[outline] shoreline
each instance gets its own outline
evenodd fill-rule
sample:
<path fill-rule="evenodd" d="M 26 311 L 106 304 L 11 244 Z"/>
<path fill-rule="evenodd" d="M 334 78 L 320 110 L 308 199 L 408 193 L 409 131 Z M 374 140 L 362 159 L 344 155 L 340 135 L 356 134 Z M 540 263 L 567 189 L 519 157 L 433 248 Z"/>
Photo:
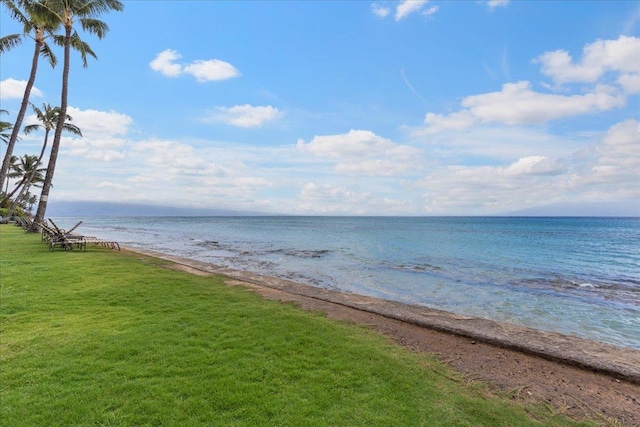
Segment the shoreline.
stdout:
<path fill-rule="evenodd" d="M 640 351 L 591 340 L 474 317 L 456 314 L 446 311 L 365 296 L 341 291 L 329 290 L 274 277 L 227 268 L 204 262 L 145 249 L 122 247 L 127 251 L 166 260 L 204 273 L 221 275 L 240 282 L 269 288 L 291 294 L 335 304 L 425 328 L 446 333 L 535 356 L 551 361 L 600 373 L 635 384 L 640 386 Z"/>
<path fill-rule="evenodd" d="M 149 250 L 123 247 L 123 251 L 131 256 L 146 256 L 170 262 L 166 267 L 194 274 L 208 276 L 221 275 L 226 286 L 239 286 L 264 298 L 293 304 L 303 310 L 321 313 L 327 317 L 369 329 L 382 335 L 410 351 L 431 355 L 457 372 L 452 381 L 478 381 L 485 384 L 489 393 L 497 392 L 525 405 L 543 405 L 553 413 L 563 414 L 579 421 L 590 420 L 600 426 L 640 426 L 640 351 L 562 335 L 419 307 L 336 291 L 327 290 L 272 277 L 221 267 L 208 263 Z M 549 350 L 549 343 L 555 343 L 556 347 Z"/>

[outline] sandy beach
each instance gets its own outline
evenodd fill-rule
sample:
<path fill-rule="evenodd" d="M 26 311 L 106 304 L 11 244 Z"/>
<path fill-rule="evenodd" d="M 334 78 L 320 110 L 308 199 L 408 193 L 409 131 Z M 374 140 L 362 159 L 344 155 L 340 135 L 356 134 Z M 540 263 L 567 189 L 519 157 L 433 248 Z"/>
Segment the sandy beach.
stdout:
<path fill-rule="evenodd" d="M 602 425 L 640 426 L 640 351 L 607 345 L 592 341 L 428 309 L 317 288 L 271 277 L 219 267 L 211 264 L 144 250 L 125 249 L 126 252 L 147 255 L 171 261 L 174 268 L 200 275 L 220 274 L 228 278 L 225 282 L 231 286 L 243 286 L 269 299 L 291 302 L 305 309 L 324 313 L 329 317 L 366 326 L 387 336 L 393 341 L 414 351 L 432 353 L 461 373 L 466 379 L 487 382 L 500 392 L 506 393 L 514 399 L 534 403 L 545 403 L 555 410 L 577 419 L 588 417 L 596 420 Z"/>

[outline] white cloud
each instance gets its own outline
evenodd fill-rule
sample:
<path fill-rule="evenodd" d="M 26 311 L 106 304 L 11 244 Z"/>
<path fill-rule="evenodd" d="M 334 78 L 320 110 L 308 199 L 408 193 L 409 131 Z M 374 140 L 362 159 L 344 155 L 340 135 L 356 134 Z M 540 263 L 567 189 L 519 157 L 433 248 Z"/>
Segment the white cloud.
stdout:
<path fill-rule="evenodd" d="M 230 107 L 216 107 L 216 112 L 204 118 L 203 122 L 222 122 L 234 126 L 246 128 L 255 127 L 259 127 L 266 123 L 278 119 L 282 114 L 278 108 L 271 106 L 253 106 L 247 104 L 243 105 L 238 105 Z"/>
<path fill-rule="evenodd" d="M 415 185 L 423 190 L 423 212 L 431 214 L 444 214 L 454 212 L 468 214 L 488 214 L 506 212 L 524 207 L 546 205 L 566 198 L 566 170 L 558 167 L 558 160 L 541 157 L 520 159 L 506 166 L 473 166 L 453 165 L 433 170 Z M 555 165 L 550 168 L 544 164 Z"/>
<path fill-rule="evenodd" d="M 265 170 L 251 169 L 242 162 L 254 154 L 251 150 L 244 150 L 234 147 L 210 147 L 200 148 L 176 140 L 150 139 L 129 143 L 126 155 L 116 173 L 109 174 L 108 182 L 130 188 L 131 192 L 120 197 L 133 201 L 148 200 L 157 204 L 181 205 L 205 207 L 225 207 L 237 209 L 256 209 L 256 205 L 262 203 L 255 198 L 257 192 L 272 185 L 271 181 L 265 176 Z M 100 188 L 105 178 L 101 180 L 83 182 L 83 192 L 93 199 L 105 190 Z"/>
<path fill-rule="evenodd" d="M 298 199 L 295 208 L 297 212 L 305 213 L 336 214 L 363 214 L 370 212 L 369 205 L 373 202 L 373 198 L 371 194 L 367 192 L 358 192 L 350 190 L 344 186 L 324 183 L 309 182 L 302 187 L 298 195 Z"/>
<path fill-rule="evenodd" d="M 414 13 L 421 11 L 424 6 L 428 3 L 428 0 L 404 0 L 396 7 L 395 20 L 399 21 Z"/>
<path fill-rule="evenodd" d="M 412 165 L 409 163 L 393 159 L 390 160 L 377 158 L 379 159 L 373 159 L 354 161 L 341 162 L 336 164 L 334 169 L 336 173 L 351 175 L 380 176 L 389 176 L 398 175 L 407 172 Z"/>
<path fill-rule="evenodd" d="M 170 49 L 159 53 L 153 61 L 149 64 L 152 69 L 168 77 L 178 77 L 179 75 L 186 74 L 192 75 L 199 82 L 225 80 L 237 77 L 241 74 L 234 66 L 227 62 L 216 59 L 202 60 L 196 60 L 190 63 L 180 64 L 174 62 L 182 57 L 179 53 Z"/>
<path fill-rule="evenodd" d="M 473 126 L 477 120 L 470 111 L 461 111 L 459 112 L 455 112 L 448 115 L 442 115 L 431 113 L 426 114 L 424 121 L 428 126 L 426 133 L 437 133 L 446 130 L 466 130 Z"/>
<path fill-rule="evenodd" d="M 383 18 L 389 15 L 391 10 L 387 7 L 379 5 L 375 3 L 374 2 L 371 6 L 372 13 L 377 16 L 381 18 Z"/>
<path fill-rule="evenodd" d="M 399 145 L 370 131 L 362 130 L 351 130 L 345 134 L 321 136 L 315 136 L 310 143 L 306 143 L 302 140 L 297 141 L 297 147 L 299 151 L 317 156 L 336 159 L 349 158 L 359 158 L 377 156 L 384 156 L 391 157 L 396 156 L 409 157 L 415 154 L 418 150 L 412 147 Z"/>
<path fill-rule="evenodd" d="M 429 17 L 433 15 L 439 10 L 438 6 L 433 6 L 427 9 L 420 13 L 425 17 Z"/>
<path fill-rule="evenodd" d="M 621 36 L 616 40 L 599 40 L 584 47 L 582 60 L 576 63 L 566 50 L 558 50 L 545 53 L 535 58 L 533 62 L 542 63 L 542 72 L 553 79 L 557 84 L 568 83 L 593 83 L 603 76 L 608 71 L 620 73 L 638 75 L 640 71 L 638 65 L 638 58 L 640 58 L 640 38 L 625 36 Z"/>
<path fill-rule="evenodd" d="M 125 158 L 125 148 L 128 142 L 125 138 L 133 121 L 129 116 L 114 111 L 82 110 L 70 106 L 67 111 L 72 118 L 71 123 L 81 129 L 82 137 L 73 136 L 65 132 L 61 141 L 61 148 L 66 156 L 79 157 L 83 159 L 102 162 L 112 162 L 121 160 Z M 26 117 L 26 123 L 38 123 L 34 115 Z"/>
<path fill-rule="evenodd" d="M 96 187 L 102 189 L 112 190 L 123 191 L 128 191 L 132 188 L 128 185 L 124 185 L 122 184 L 105 181 L 97 184 Z"/>
<path fill-rule="evenodd" d="M 624 106 L 626 102 L 625 98 L 614 93 L 608 88 L 604 86 L 598 88 L 592 93 L 568 96 L 538 93 L 531 90 L 529 82 L 524 81 L 516 83 L 508 83 L 503 85 L 503 91 L 466 97 L 461 104 L 475 117 L 484 122 L 499 122 L 509 124 L 545 123 L 549 121 L 592 112 L 605 111 Z"/>
<path fill-rule="evenodd" d="M 395 21 L 399 21 L 407 17 L 412 14 L 419 13 L 423 16 L 428 18 L 438 11 L 438 6 L 432 6 L 425 10 L 425 6 L 431 0 L 401 0 L 395 8 L 395 13 L 394 17 Z M 371 3 L 371 10 L 373 14 L 380 18 L 384 18 L 391 14 L 391 9 L 387 6 L 376 3 Z"/>
<path fill-rule="evenodd" d="M 12 78 L 8 78 L 0 82 L 0 99 L 6 100 L 11 99 L 23 99 L 25 89 L 28 81 L 22 80 L 16 80 Z M 31 90 L 30 95 L 34 97 L 44 97 L 44 93 L 39 89 L 37 87 L 33 86 Z"/>
<path fill-rule="evenodd" d="M 193 147 L 186 144 L 168 140 L 163 140 L 153 139 L 135 143 L 132 148 L 132 151 L 141 155 L 144 160 L 145 164 L 150 165 L 169 176 L 176 173 L 201 171 L 206 169 L 208 165 L 205 159 L 197 155 Z"/>
<path fill-rule="evenodd" d="M 640 124 L 637 120 L 630 119 L 612 126 L 608 131 L 600 144 L 596 147 L 595 151 L 597 158 L 591 170 L 590 179 L 592 180 L 610 182 L 629 182 L 629 179 L 636 183 L 635 188 L 636 192 L 640 194 Z"/>
<path fill-rule="evenodd" d="M 181 55 L 175 51 L 170 49 L 164 51 L 159 53 L 154 60 L 149 63 L 151 69 L 169 77 L 176 77 L 180 75 L 183 71 L 182 66 L 173 62 L 181 58 Z"/>
<path fill-rule="evenodd" d="M 581 135 L 578 143 L 572 143 L 571 136 L 555 137 L 540 130 L 511 127 L 499 129 L 483 128 L 485 133 L 467 132 L 458 136 L 468 147 L 454 141 L 452 149 L 455 155 L 476 150 L 470 163 L 464 157 L 452 159 L 442 152 L 442 147 L 427 145 L 424 151 L 383 138 L 370 131 L 355 130 L 339 135 L 317 136 L 310 141 L 277 148 L 243 147 L 212 142 L 201 147 L 176 140 L 153 139 L 134 142 L 115 138 L 101 146 L 96 141 L 81 139 L 62 140 L 65 147 L 57 189 L 66 189 L 74 198 L 107 199 L 116 192 L 119 199 L 139 202 L 145 200 L 162 204 L 226 208 L 307 214 L 492 214 L 558 202 L 640 198 L 640 129 L 637 121 L 629 120 L 613 126 L 603 135 Z M 85 159 L 92 155 L 106 155 L 109 149 L 122 155 L 116 167 Z M 83 151 L 83 158 L 68 155 L 73 150 Z"/>
<path fill-rule="evenodd" d="M 351 193 L 345 188 L 327 184 L 321 184 L 319 185 L 313 182 L 311 182 L 304 185 L 300 192 L 301 195 L 305 198 L 317 198 L 328 199 L 326 198 L 344 200 L 345 198 L 349 198 Z"/>
<path fill-rule="evenodd" d="M 640 73 L 635 74 L 623 74 L 618 78 L 617 83 L 621 86 L 623 90 L 626 94 L 631 95 L 640 93 Z"/>
<path fill-rule="evenodd" d="M 637 200 L 640 196 L 640 126 L 637 120 L 627 120 L 610 127 L 606 133 L 595 140 L 594 148 L 587 150 L 581 148 L 561 158 L 537 155 L 523 157 L 504 165 L 449 165 L 427 171 L 423 179 L 416 182 L 416 187 L 424 189 L 422 211 L 432 214 L 444 214 L 453 212 L 471 214 L 490 214 L 562 202 Z"/>
<path fill-rule="evenodd" d="M 82 110 L 70 106 L 67 110 L 68 115 L 72 117 L 71 123 L 79 127 L 84 136 L 94 135 L 98 136 L 111 135 L 126 135 L 129 131 L 129 126 L 133 123 L 133 119 L 127 115 L 112 110 L 108 111 L 102 111 L 90 109 Z"/>
<path fill-rule="evenodd" d="M 81 129 L 82 138 L 63 131 L 61 143 L 61 149 L 66 156 L 77 157 L 87 160 L 103 162 L 112 162 L 121 160 L 125 158 L 125 152 L 128 141 L 126 137 L 129 132 L 129 128 L 133 121 L 130 116 L 113 111 L 83 110 L 73 107 L 68 107 L 68 115 L 72 117 L 70 123 Z M 25 118 L 25 124 L 40 124 L 35 115 L 31 114 Z M 40 143 L 40 137 L 36 135 L 36 140 Z M 50 143 L 53 135 L 50 135 Z"/>
<path fill-rule="evenodd" d="M 505 175 L 511 176 L 532 175 L 557 175 L 564 171 L 563 165 L 557 160 L 542 156 L 531 156 L 529 157 L 521 158 L 507 167 L 504 171 Z"/>
<path fill-rule="evenodd" d="M 239 71 L 229 63 L 215 59 L 210 60 L 199 60 L 184 66 L 183 72 L 194 76 L 198 82 L 202 82 L 218 80 L 225 80 L 239 76 Z"/>
<path fill-rule="evenodd" d="M 504 7 L 508 5 L 510 1 L 511 0 L 488 0 L 487 3 L 488 7 L 492 10 L 498 7 Z"/>
<path fill-rule="evenodd" d="M 87 160 L 106 162 L 114 162 L 125 158 L 124 147 L 128 141 L 122 139 L 108 136 L 96 137 L 90 137 L 76 138 L 63 137 L 61 143 L 61 148 L 67 156 L 75 156 Z"/>
<path fill-rule="evenodd" d="M 436 134 L 418 130 L 411 135 L 421 141 L 426 153 L 424 157 L 452 164 L 465 163 L 465 159 L 486 159 L 492 163 L 499 162 L 511 162 L 515 159 L 536 156 L 559 158 L 569 156 L 586 145 L 593 144 L 588 133 L 553 135 L 545 127 L 535 126 L 511 126 L 496 124 L 490 125 L 478 125 L 468 129 L 458 130 L 448 129 Z"/>
<path fill-rule="evenodd" d="M 421 151 L 411 146 L 397 144 L 370 131 L 360 130 L 352 130 L 345 134 L 322 136 L 315 136 L 309 143 L 299 140 L 296 145 L 297 149 L 302 153 L 311 155 L 335 161 L 334 171 L 340 173 L 360 175 L 385 176 L 400 174 L 408 171 L 413 166 L 417 156 L 421 156 Z"/>
<path fill-rule="evenodd" d="M 239 208 L 256 209 L 249 204 L 255 202 L 255 193 L 272 185 L 269 179 L 259 174 L 265 171 L 255 172 L 237 158 L 242 156 L 242 150 L 217 148 L 199 149 L 191 145 L 177 141 L 153 139 L 134 143 L 131 149 L 129 162 L 137 165 L 136 174 L 128 179 L 132 186 L 145 193 L 155 194 L 155 198 L 172 197 L 171 204 L 181 200 L 192 206 L 198 205 L 211 207 L 211 203 L 224 204 L 239 203 L 246 204 Z"/>
<path fill-rule="evenodd" d="M 466 130 L 479 123 L 501 123 L 509 125 L 528 124 L 543 124 L 556 120 L 626 107 L 626 96 L 640 93 L 640 73 L 638 67 L 638 59 L 640 55 L 640 38 L 622 36 L 616 40 L 600 40 L 585 46 L 582 61 L 576 64 L 566 51 L 547 52 L 535 58 L 533 62 L 542 63 L 542 72 L 553 79 L 556 84 L 569 83 L 591 83 L 592 87 L 582 87 L 583 93 L 575 94 L 562 94 L 535 92 L 528 80 L 503 84 L 501 91 L 469 96 L 463 99 L 461 103 L 462 109 L 445 115 L 429 112 L 425 116 L 424 123 L 428 126 L 421 133 L 433 134 L 448 130 Z M 618 74 L 614 80 L 609 79 L 608 83 L 604 79 L 607 72 Z"/>
<path fill-rule="evenodd" d="M 542 124 L 558 119 L 620 108 L 626 105 L 626 97 L 616 93 L 614 88 L 602 85 L 595 88 L 593 92 L 582 95 L 560 95 L 535 92 L 531 89 L 530 82 L 526 81 L 504 84 L 501 91 L 466 97 L 462 102 L 463 110 L 446 115 L 427 113 L 424 121 L 428 126 L 424 133 L 435 133 L 448 129 L 467 129 L 477 122 L 488 123 L 502 123 L 510 125 L 525 124 Z"/>

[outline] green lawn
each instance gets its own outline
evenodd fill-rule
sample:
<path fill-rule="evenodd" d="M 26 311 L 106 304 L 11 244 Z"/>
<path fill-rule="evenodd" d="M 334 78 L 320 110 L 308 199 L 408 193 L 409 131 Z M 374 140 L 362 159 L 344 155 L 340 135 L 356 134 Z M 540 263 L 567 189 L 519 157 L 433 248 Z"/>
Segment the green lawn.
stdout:
<path fill-rule="evenodd" d="M 91 246 L 86 252 L 57 250 L 51 253 L 36 234 L 26 234 L 14 225 L 0 225 L 0 426 L 115 425 L 193 426 L 200 425 L 246 426 L 504 426 L 577 425 L 540 407 L 525 407 L 489 393 L 481 384 L 470 384 L 431 357 L 413 353 L 364 328 L 339 322 L 278 302 L 265 300 L 243 288 L 225 286 L 219 277 L 201 277 L 165 268 L 167 262 Z"/>

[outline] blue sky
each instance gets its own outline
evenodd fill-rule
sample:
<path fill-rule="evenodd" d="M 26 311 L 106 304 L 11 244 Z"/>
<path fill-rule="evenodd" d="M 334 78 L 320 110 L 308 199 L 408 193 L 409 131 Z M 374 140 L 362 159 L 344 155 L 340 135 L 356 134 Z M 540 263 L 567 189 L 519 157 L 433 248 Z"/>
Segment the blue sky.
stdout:
<path fill-rule="evenodd" d="M 227 1 L 125 1 L 125 11 L 102 16 L 111 29 L 103 40 L 82 34 L 99 57 L 83 69 L 78 55 L 72 55 L 68 112 L 85 137 L 63 139 L 50 200 L 90 200 L 297 214 L 366 215 L 490 215 L 557 203 L 622 203 L 640 208 L 640 9 L 637 1 L 376 1 Z M 29 71 L 32 45 L 29 41 L 0 57 L 0 106 L 15 117 Z M 61 67 L 53 69 L 42 61 L 31 101 L 58 105 Z M 42 135 L 32 134 L 17 143 L 16 154 L 39 152 Z M 21 32 L 4 10 L 0 9 L 0 35 Z"/>

